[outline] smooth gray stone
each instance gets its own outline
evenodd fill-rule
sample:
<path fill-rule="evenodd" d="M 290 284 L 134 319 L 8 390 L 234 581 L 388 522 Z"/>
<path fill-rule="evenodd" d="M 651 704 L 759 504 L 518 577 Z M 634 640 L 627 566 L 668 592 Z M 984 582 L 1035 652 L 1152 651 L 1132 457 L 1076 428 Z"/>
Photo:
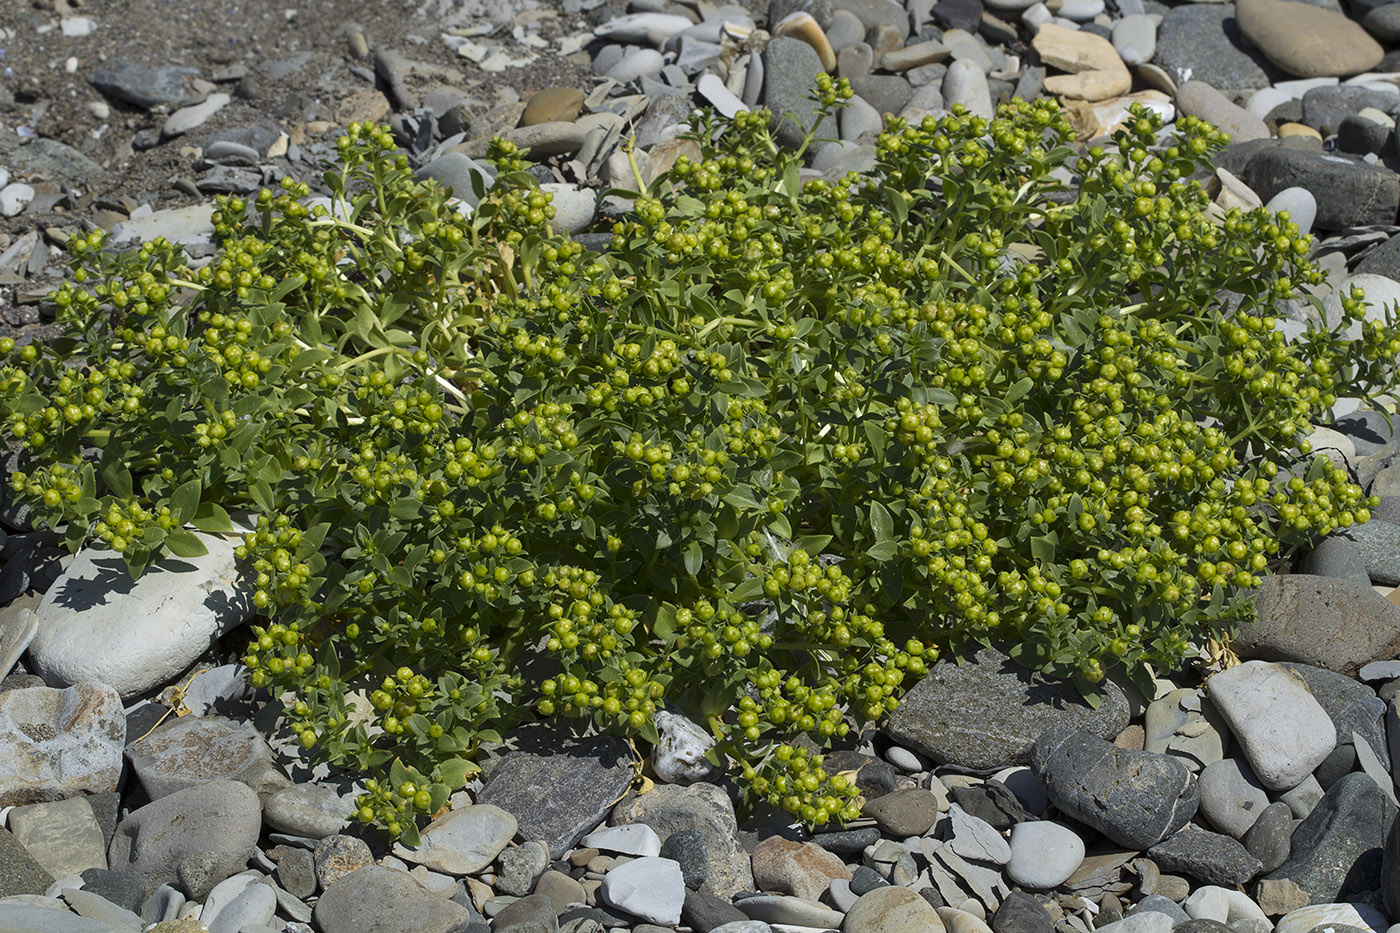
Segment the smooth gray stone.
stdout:
<path fill-rule="evenodd" d="M 176 881 L 176 865 L 187 856 L 199 853 L 212 853 L 231 858 L 246 857 L 256 844 L 261 830 L 261 806 L 256 794 L 244 784 L 232 781 L 219 781 L 200 785 L 173 793 L 130 813 L 118 826 L 109 851 L 109 869 L 136 873 L 147 880 L 148 888 L 152 890 L 161 883 Z"/>
<path fill-rule="evenodd" d="M 831 6 L 833 11 L 844 9 L 854 14 L 861 22 L 868 34 L 871 29 L 883 25 L 888 25 L 896 28 L 901 42 L 909 37 L 909 23 L 902 7 L 887 0 L 833 0 Z"/>
<path fill-rule="evenodd" d="M 1164 70 L 1179 85 L 1188 80 L 1202 81 L 1225 93 L 1259 89 L 1270 85 L 1277 70 L 1262 54 L 1248 46 L 1235 22 L 1233 4 L 1186 4 L 1167 11 L 1158 26 L 1156 48 L 1152 61 Z"/>
<path fill-rule="evenodd" d="M 878 135 L 883 128 L 883 119 L 880 113 L 868 102 L 857 95 L 852 97 L 847 106 L 838 115 L 841 137 L 845 141 L 855 142 L 867 134 Z"/>
<path fill-rule="evenodd" d="M 507 906 L 493 918 L 491 927 L 494 933 L 554 933 L 558 928 L 558 921 L 553 904 L 544 895 L 531 895 L 520 898 Z"/>
<path fill-rule="evenodd" d="M 1206 830 L 1194 824 L 1189 824 L 1148 850 L 1148 856 L 1154 860 L 1161 870 L 1190 877 L 1202 884 L 1229 887 L 1241 885 L 1257 876 L 1262 870 L 1262 863 L 1234 838 Z"/>
<path fill-rule="evenodd" d="M 886 75 L 864 74 L 850 78 L 853 91 L 870 104 L 881 114 L 898 114 L 910 100 L 913 90 L 908 78 L 900 75 Z"/>
<path fill-rule="evenodd" d="M 710 893 L 703 889 L 697 890 L 687 890 L 682 910 L 682 922 L 700 933 L 709 933 L 724 924 L 749 921 L 747 915 L 732 905 L 729 900 Z"/>
<path fill-rule="evenodd" d="M 830 117 L 817 126 L 817 104 L 807 98 L 818 74 L 823 71 L 820 57 L 811 46 L 799 39 L 782 36 L 770 40 L 761 53 L 764 79 L 762 104 L 774 114 L 777 137 L 784 145 L 797 146 L 808 132 L 814 130 L 816 138 L 834 138 L 838 135 L 836 126 L 828 124 Z M 876 0 L 884 4 L 888 0 Z"/>
<path fill-rule="evenodd" d="M 1370 582 L 1390 586 L 1400 585 L 1400 525 L 1385 521 L 1374 520 L 1346 529 L 1343 533 L 1345 537 L 1354 542 L 1363 562 Z"/>
<path fill-rule="evenodd" d="M 1292 834 L 1290 859 L 1265 877 L 1275 880 L 1293 880 L 1316 904 L 1358 899 L 1367 892 L 1377 889 L 1381 882 L 1381 853 L 1396 817 L 1397 809 L 1368 775 L 1354 771 L 1336 783 Z"/>
<path fill-rule="evenodd" d="M 267 797 L 264 803 L 264 822 L 270 827 L 280 831 L 319 839 L 339 832 L 345 828 L 350 807 L 342 802 L 335 790 L 316 784 L 309 783 L 293 785 L 279 790 Z"/>
<path fill-rule="evenodd" d="M 1118 686 L 1106 681 L 1100 707 L 1091 709 L 1071 684 L 1050 679 L 1021 667 L 999 650 L 984 647 L 961 664 L 942 659 L 907 695 L 882 729 L 893 741 L 927 756 L 941 764 L 954 764 L 978 771 L 1028 763 L 1032 747 L 1044 732 L 1056 726 L 1075 728 L 1103 738 L 1115 736 L 1129 723 L 1128 699 Z"/>
<path fill-rule="evenodd" d="M 779 923 L 819 928 L 840 928 L 844 915 L 826 906 L 794 897 L 774 895 L 759 895 L 735 901 L 735 906 L 750 918 L 770 923 Z"/>
<path fill-rule="evenodd" d="M 0 905 L 0 929 L 7 933 L 120 933 L 111 926 L 100 921 L 83 917 L 67 911 L 27 905 Z"/>
<path fill-rule="evenodd" d="M 140 933 L 142 926 L 140 916 L 114 904 L 97 894 L 80 889 L 66 888 L 61 893 L 62 898 L 81 916 L 104 923 L 113 929 L 129 933 Z"/>
<path fill-rule="evenodd" d="M 110 58 L 98 64 L 88 79 L 93 86 L 109 97 L 147 109 L 163 104 L 176 102 L 185 96 L 184 69 L 173 67 L 149 67 L 126 59 Z"/>
<path fill-rule="evenodd" d="M 1119 748 L 1096 736 L 1065 726 L 1051 728 L 1034 743 L 1029 763 L 1050 799 L 1064 813 L 1096 829 L 1124 847 L 1144 850 L 1175 833 L 1191 819 L 1199 805 L 1199 788 L 1189 769 L 1181 761 L 1168 756 Z"/>
<path fill-rule="evenodd" d="M 178 919 L 178 916 L 186 902 L 184 895 L 171 885 L 162 884 L 145 901 L 140 911 L 143 923 L 150 924 L 168 920 Z"/>
<path fill-rule="evenodd" d="M 1369 11 L 1361 21 L 1361 25 L 1372 35 L 1378 39 L 1388 42 L 1400 39 L 1400 7 L 1393 3 L 1388 3 Z"/>
<path fill-rule="evenodd" d="M 1325 137 L 1335 135 L 1339 130 L 1343 119 L 1368 107 L 1374 108 L 1393 115 L 1400 106 L 1400 95 L 1362 86 L 1337 85 L 1313 88 L 1304 93 L 1302 100 L 1302 122 L 1316 129 Z"/>
<path fill-rule="evenodd" d="M 463 153 L 457 152 L 447 152 L 434 159 L 415 173 L 415 180 L 434 179 L 447 188 L 451 189 L 452 195 L 475 207 L 480 202 L 475 188 L 478 183 L 484 193 L 494 184 L 494 176 L 490 171 Z"/>
<path fill-rule="evenodd" d="M 1353 733 L 1360 733 L 1385 769 L 1389 770 L 1391 760 L 1382 719 L 1386 710 L 1386 704 L 1376 696 L 1373 690 L 1354 679 L 1315 666 L 1293 662 L 1281 662 L 1283 666 L 1302 676 L 1309 689 L 1334 723 L 1336 730 L 1336 742 L 1339 747 L 1353 745 Z"/>
<path fill-rule="evenodd" d="M 1247 850 L 1261 861 L 1261 871 L 1265 873 L 1272 872 L 1286 862 L 1291 852 L 1291 835 L 1297 824 L 1287 802 L 1277 801 L 1265 808 L 1255 823 L 1245 835 L 1242 840 Z"/>
<path fill-rule="evenodd" d="M 320 929 L 340 933 L 378 933 L 390 929 L 404 929 L 410 924 L 415 933 L 447 933 L 454 930 L 470 916 L 466 909 L 446 898 L 429 892 L 407 873 L 369 864 L 342 877 L 323 893 L 314 908 L 315 923 Z"/>
<path fill-rule="evenodd" d="M 1338 154 L 1277 148 L 1263 150 L 1250 159 L 1242 179 L 1265 201 L 1283 189 L 1296 186 L 1305 188 L 1313 194 L 1318 205 L 1317 227 L 1323 231 L 1370 224 L 1394 224 L 1400 199 L 1400 180 L 1393 171 Z"/>
<path fill-rule="evenodd" d="M 1224 758 L 1205 767 L 1199 776 L 1200 810 L 1216 828 L 1240 840 L 1269 805 L 1268 793 L 1255 778 L 1246 761 L 1235 758 Z"/>
<path fill-rule="evenodd" d="M 1372 153 L 1381 153 L 1391 139 L 1394 129 L 1392 125 L 1383 124 L 1362 114 L 1352 114 L 1343 118 L 1338 128 L 1336 139 L 1336 148 L 1343 152 L 1361 155 Z"/>
<path fill-rule="evenodd" d="M 839 52 L 843 49 L 863 40 L 865 35 L 865 28 L 856 15 L 847 10 L 838 10 L 833 13 L 830 26 L 825 30 L 828 41 L 834 51 Z"/>
<path fill-rule="evenodd" d="M 1188 922 L 1191 918 L 1180 905 L 1165 896 L 1154 894 L 1146 897 L 1133 907 L 1128 916 L 1143 912 L 1153 911 L 1164 914 L 1171 918 L 1174 925 Z"/>
<path fill-rule="evenodd" d="M 1316 199 L 1307 189 L 1295 186 L 1282 190 L 1269 199 L 1265 205 L 1266 210 L 1276 213 L 1288 212 L 1290 223 L 1297 224 L 1300 234 L 1310 233 L 1316 219 L 1317 207 Z M 1358 444 L 1358 454 L 1361 449 Z"/>
<path fill-rule="evenodd" d="M 1157 24 L 1150 16 L 1140 14 L 1125 16 L 1115 23 L 1112 29 L 1112 42 L 1125 64 L 1131 66 L 1150 61 L 1155 53 L 1156 45 Z"/>
<path fill-rule="evenodd" d="M 1365 561 L 1360 549 L 1354 540 L 1339 533 L 1324 538 L 1305 557 L 1300 567 L 1300 573 L 1348 580 L 1367 587 L 1371 584 Z"/>
<path fill-rule="evenodd" d="M 247 927 L 272 923 L 278 904 L 277 894 L 270 885 L 255 882 L 250 884 L 231 901 L 222 907 L 207 923 L 210 933 L 239 933 Z"/>
<path fill-rule="evenodd" d="M 1022 891 L 1012 891 L 1002 902 L 989 922 L 994 933 L 1053 933 L 1054 927 L 1052 918 L 1048 910 L 1033 896 Z"/>

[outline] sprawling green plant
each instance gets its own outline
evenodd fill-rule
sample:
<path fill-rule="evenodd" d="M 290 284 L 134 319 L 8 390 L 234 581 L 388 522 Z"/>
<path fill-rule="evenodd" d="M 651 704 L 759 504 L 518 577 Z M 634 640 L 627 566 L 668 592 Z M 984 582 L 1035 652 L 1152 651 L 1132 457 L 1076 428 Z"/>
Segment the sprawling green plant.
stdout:
<path fill-rule="evenodd" d="M 939 654 L 1004 641 L 1021 663 L 1092 686 L 1116 666 L 1138 677 L 1250 614 L 1247 590 L 1290 545 L 1369 518 L 1362 490 L 1300 440 L 1340 393 L 1370 397 L 1393 389 L 1400 330 L 1390 313 L 1348 342 L 1341 329 L 1364 314 L 1359 291 L 1343 301 L 1347 321 L 1315 323 L 1292 344 L 1275 330 L 1275 303 L 1322 279 L 1295 224 L 1262 210 L 1218 212 L 1190 176 L 1224 137 L 1191 117 L 1159 144 L 1159 119 L 1139 110 L 1112 150 L 1076 153 L 1056 105 L 1015 101 L 989 121 L 962 113 L 884 131 L 872 177 L 802 181 L 801 154 L 777 147 L 766 112 L 697 120 L 700 154 L 651 184 L 600 254 L 549 230 L 552 209 L 509 144 L 497 143 L 498 181 L 470 215 L 432 183 L 416 183 L 383 128 L 349 127 L 329 209 L 302 204 L 307 187 L 288 182 L 282 195 L 219 202 L 220 254 L 196 272 L 164 241 L 112 256 L 98 233 L 73 240 L 75 276 L 53 295 L 70 336 L 19 350 L 0 374 L 0 415 L 29 462 L 10 485 L 76 548 L 92 536 L 125 555 L 135 574 L 161 553 L 197 554 L 195 529 L 230 530 L 229 512 L 257 515 L 238 552 L 266 619 L 245 656 L 254 683 L 294 697 L 287 712 L 305 747 L 369 777 L 357 816 L 407 840 L 469 772 L 476 743 L 537 712 L 655 741 L 655 712 L 673 708 L 706 724 L 748 790 L 816 825 L 858 813 L 857 790 L 810 752 L 885 714 Z M 828 113 L 850 90 L 822 80 L 816 98 Z"/>

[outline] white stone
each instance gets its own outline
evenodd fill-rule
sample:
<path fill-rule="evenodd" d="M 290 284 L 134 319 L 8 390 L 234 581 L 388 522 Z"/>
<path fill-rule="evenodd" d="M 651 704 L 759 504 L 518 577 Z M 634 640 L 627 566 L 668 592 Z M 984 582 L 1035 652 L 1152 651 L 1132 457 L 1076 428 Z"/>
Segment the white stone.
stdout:
<path fill-rule="evenodd" d="M 666 64 L 660 52 L 655 49 L 638 47 L 629 50 L 622 58 L 606 72 L 606 76 L 614 80 L 625 83 L 636 80 L 644 76 L 653 76 L 659 73 Z"/>
<path fill-rule="evenodd" d="M 659 740 L 652 752 L 652 766 L 658 777 L 666 783 L 688 784 L 709 779 L 721 773 L 721 767 L 710 762 L 705 756 L 714 744 L 714 738 L 699 725 L 681 716 L 662 710 L 655 713 L 654 722 L 659 734 Z"/>
<path fill-rule="evenodd" d="M 942 88 L 946 107 L 950 109 L 957 104 L 962 104 L 971 115 L 991 119 L 994 115 L 994 108 L 985 73 L 975 61 L 961 60 L 951 63 L 943 79 Z"/>
<path fill-rule="evenodd" d="M 652 923 L 673 926 L 679 923 L 686 890 L 679 863 L 671 859 L 655 857 L 643 857 L 611 869 L 603 878 L 599 893 L 605 903 Z"/>
<path fill-rule="evenodd" d="M 584 188 L 572 183 L 546 183 L 540 185 L 540 190 L 553 196 L 551 203 L 555 210 L 555 215 L 551 222 L 553 226 L 572 234 L 582 233 L 592 223 L 597 207 L 597 195 L 593 190 Z"/>
<path fill-rule="evenodd" d="M 1367 320 L 1382 320 L 1381 308 L 1400 303 L 1400 284 L 1385 276 L 1369 273 L 1359 273 L 1341 280 L 1334 291 L 1324 299 L 1324 309 L 1328 323 L 1334 326 L 1344 318 L 1341 303 L 1344 296 L 1348 296 L 1352 287 L 1357 286 L 1365 291 L 1366 315 Z M 1343 333 L 1346 339 L 1359 339 L 1362 332 L 1362 321 L 1353 321 L 1348 324 Z"/>
<path fill-rule="evenodd" d="M 727 118 L 732 118 L 736 113 L 750 109 L 737 95 L 732 92 L 718 76 L 712 73 L 706 73 L 697 82 L 696 89 L 720 114 Z"/>
<path fill-rule="evenodd" d="M 216 884 L 205 898 L 201 918 L 205 925 L 212 927 L 212 923 L 224 909 L 241 896 L 258 878 L 262 877 L 260 872 L 253 870 L 238 873 Z"/>
<path fill-rule="evenodd" d="M 1135 913 L 1118 921 L 1096 928 L 1096 933 L 1170 933 L 1174 924 L 1173 917 L 1158 911 L 1147 910 Z"/>
<path fill-rule="evenodd" d="M 1042 890 L 1053 889 L 1070 877 L 1079 867 L 1085 856 L 1084 842 L 1074 831 L 1055 821 L 1041 820 L 1017 823 L 1012 828 L 1009 843 L 1010 857 L 1005 870 L 1008 879 L 1027 888 Z"/>
<path fill-rule="evenodd" d="M 84 37 L 89 35 L 97 28 L 97 22 L 89 17 L 64 17 L 60 23 L 61 32 L 64 36 L 70 38 Z"/>
<path fill-rule="evenodd" d="M 1308 189 L 1298 186 L 1293 186 L 1279 191 L 1265 205 L 1266 209 L 1275 213 L 1286 210 L 1290 216 L 1290 222 L 1297 223 L 1300 235 L 1310 233 L 1316 217 L 1317 205 L 1315 197 Z"/>
<path fill-rule="evenodd" d="M 1156 32 L 1157 28 L 1152 18 L 1145 14 L 1127 16 L 1115 23 L 1112 29 L 1112 44 L 1125 64 L 1133 66 L 1150 61 L 1155 52 Z"/>
<path fill-rule="evenodd" d="M 1074 22 L 1083 23 L 1092 21 L 1095 17 L 1104 12 L 1105 6 L 1103 0 L 1064 0 L 1054 12 L 1059 16 Z"/>
<path fill-rule="evenodd" d="M 0 611 L 0 680 L 8 675 L 37 632 L 37 616 L 32 608 L 24 605 L 12 604 Z M 32 595 L 21 599 L 33 599 Z"/>
<path fill-rule="evenodd" d="M 652 12 L 643 12 L 621 16 L 598 26 L 594 31 L 597 36 L 616 42 L 647 42 L 658 47 L 672 36 L 691 27 L 695 24 L 685 16 Z"/>
<path fill-rule="evenodd" d="M 1261 119 L 1267 117 L 1269 113 L 1279 105 L 1295 99 L 1293 95 L 1280 90 L 1274 87 L 1266 87 L 1253 93 L 1245 102 L 1245 109 Z"/>
<path fill-rule="evenodd" d="M 1279 919 L 1273 933 L 1307 933 L 1318 926 L 1326 924 L 1345 925 L 1381 933 L 1386 930 L 1388 925 L 1385 915 L 1375 908 L 1362 903 L 1325 903 L 1304 907 L 1290 912 Z"/>
<path fill-rule="evenodd" d="M 1021 16 L 1022 22 L 1028 27 L 1032 34 L 1036 35 L 1041 27 L 1053 21 L 1054 16 L 1042 2 L 1036 2 L 1025 9 Z"/>
<path fill-rule="evenodd" d="M 515 816 L 491 804 L 480 804 L 452 811 L 432 822 L 421 834 L 421 846 L 412 849 L 397 843 L 393 849 L 393 854 L 404 860 L 425 866 L 433 870 L 455 875 L 475 874 L 490 865 L 515 835 L 518 826 Z"/>
<path fill-rule="evenodd" d="M 212 920 L 202 914 L 201 921 L 208 926 L 209 933 L 238 933 L 272 923 L 278 904 L 276 893 L 270 885 L 263 883 L 255 883 L 250 885 L 234 900 L 221 909 Z"/>
<path fill-rule="evenodd" d="M 589 847 L 622 854 L 644 857 L 658 855 L 661 848 L 661 842 L 655 831 L 646 823 L 633 823 L 607 827 L 602 827 L 584 836 L 577 844 L 581 847 Z"/>
<path fill-rule="evenodd" d="M 162 137 L 166 139 L 184 134 L 200 126 L 212 116 L 232 101 L 230 95 L 223 93 L 215 93 L 210 95 L 201 103 L 182 108 L 169 115 L 162 128 Z"/>
<path fill-rule="evenodd" d="M 956 804 L 951 804 L 948 813 L 952 835 L 949 843 L 953 851 L 962 857 L 1002 865 L 1007 864 L 1012 854 L 1007 842 L 995 828 L 985 821 L 968 813 Z"/>
<path fill-rule="evenodd" d="M 1291 98 L 1301 100 L 1307 91 L 1321 87 L 1336 86 L 1339 82 L 1338 77 L 1317 77 L 1282 81 L 1274 83 L 1273 88 L 1278 91 L 1288 94 Z"/>
<path fill-rule="evenodd" d="M 1224 209 L 1238 208 L 1244 211 L 1249 211 L 1262 206 L 1262 201 L 1255 192 L 1236 176 L 1221 167 L 1215 171 L 1220 188 L 1214 202 Z"/>
<path fill-rule="evenodd" d="M 1182 907 L 1192 919 L 1207 919 L 1226 924 L 1238 919 L 1252 919 L 1270 922 L 1260 907 L 1243 892 L 1218 886 L 1207 885 L 1197 889 L 1183 902 Z"/>
<path fill-rule="evenodd" d="M 937 908 L 936 912 L 944 927 L 945 933 L 992 933 L 991 929 L 981 917 L 965 908 L 951 908 L 946 906 Z M 963 902 L 966 907 L 971 907 L 975 904 L 978 909 L 985 909 L 977 899 L 969 899 Z"/>
<path fill-rule="evenodd" d="M 15 182 L 0 188 L 0 213 L 7 217 L 17 216 L 35 198 L 35 191 L 32 186 L 19 182 Z"/>
<path fill-rule="evenodd" d="M 120 222 L 112 229 L 111 240 L 114 245 L 134 241 L 148 242 L 159 235 L 178 245 L 202 245 L 212 242 L 214 231 L 212 219 L 214 204 L 200 204 L 188 207 L 166 210 Z"/>
<path fill-rule="evenodd" d="M 1292 788 L 1308 776 L 1334 749 L 1336 741 L 1335 725 L 1300 676 L 1281 665 L 1257 660 L 1247 662 L 1213 675 L 1207 682 L 1209 697 L 1222 717 L 1227 723 L 1262 785 L 1274 791 Z"/>
<path fill-rule="evenodd" d="M 37 609 L 38 630 L 27 651 L 34 671 L 54 686 L 95 680 L 110 685 L 126 700 L 177 679 L 219 637 L 251 619 L 251 593 L 240 582 L 232 541 L 228 537 L 195 533 L 208 552 L 200 557 L 162 559 L 133 582 L 121 557 L 113 551 L 88 547 L 80 551 L 51 587 Z"/>

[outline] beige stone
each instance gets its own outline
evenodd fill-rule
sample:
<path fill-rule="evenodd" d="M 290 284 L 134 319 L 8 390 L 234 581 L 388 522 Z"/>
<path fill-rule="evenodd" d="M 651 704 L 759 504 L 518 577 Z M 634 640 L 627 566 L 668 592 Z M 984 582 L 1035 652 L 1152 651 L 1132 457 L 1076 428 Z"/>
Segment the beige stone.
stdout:
<path fill-rule="evenodd" d="M 1127 69 L 1109 40 L 1097 35 L 1052 24 L 1045 24 L 1037 33 L 1031 43 L 1046 65 L 1074 74 L 1089 71 Z"/>
<path fill-rule="evenodd" d="M 1379 64 L 1384 56 L 1384 48 L 1358 24 L 1343 14 L 1306 3 L 1286 0 L 1237 0 L 1235 17 L 1242 34 L 1273 63 L 1288 73 L 1302 78 L 1352 75 L 1367 71 Z"/>
<path fill-rule="evenodd" d="M 1131 91 L 1132 76 L 1111 43 L 1099 35 L 1046 23 L 1031 42 L 1044 63 L 1069 74 L 1046 77 L 1044 87 L 1052 94 L 1065 98 L 1096 102 L 1118 97 Z"/>
<path fill-rule="evenodd" d="M 391 110 L 390 101 L 378 89 L 368 88 L 353 92 L 341 101 L 336 111 L 337 123 L 343 126 L 355 121 L 375 123 L 380 123 L 386 120 Z"/>
<path fill-rule="evenodd" d="M 793 841 L 779 836 L 772 836 L 758 844 L 751 855 L 754 881 L 759 890 L 793 896 L 816 902 L 827 889 L 833 879 L 851 880 L 851 873 L 838 857 L 814 843 Z"/>
<path fill-rule="evenodd" d="M 1310 897 L 1292 879 L 1266 879 L 1259 880 L 1255 901 L 1268 917 L 1279 917 L 1310 904 Z"/>
<path fill-rule="evenodd" d="M 1131 77 L 1125 68 L 1119 71 L 1089 71 L 1078 74 L 1048 76 L 1044 81 L 1044 87 L 1050 93 L 1063 98 L 1093 102 L 1105 101 L 1125 94 L 1131 87 Z"/>
<path fill-rule="evenodd" d="M 797 11 L 783 18 L 773 30 L 774 37 L 786 36 L 798 39 L 806 43 L 816 51 L 825 71 L 831 72 L 836 69 L 836 55 L 824 32 L 814 17 L 808 13 Z"/>
<path fill-rule="evenodd" d="M 570 122 L 577 118 L 584 101 L 584 95 L 579 89 L 568 87 L 552 87 L 541 90 L 531 97 L 520 117 L 520 126 L 528 126 L 555 121 Z"/>
<path fill-rule="evenodd" d="M 860 897 L 847 913 L 842 929 L 851 930 L 865 929 L 888 931 L 909 931 L 918 930 L 924 933 L 944 933 L 945 925 L 938 912 L 918 894 L 907 888 L 891 885 L 877 888 Z"/>
<path fill-rule="evenodd" d="M 900 71 L 920 67 L 924 65 L 945 61 L 951 54 L 950 50 L 937 41 L 930 40 L 885 53 L 882 59 L 882 66 L 888 71 Z"/>
<path fill-rule="evenodd" d="M 1224 169 L 1217 169 L 1216 176 L 1219 189 L 1214 198 L 1215 203 L 1225 209 L 1238 208 L 1244 211 L 1252 210 L 1262 206 L 1263 202 L 1258 195 L 1236 176 Z"/>
<path fill-rule="evenodd" d="M 1159 91 L 1147 90 L 1100 102 L 1069 101 L 1066 106 L 1067 116 L 1075 132 L 1075 139 L 1082 141 L 1099 138 L 1124 127 L 1129 116 L 1129 109 L 1133 103 L 1140 103 L 1161 114 L 1169 121 L 1174 115 L 1175 109 L 1167 95 Z"/>
<path fill-rule="evenodd" d="M 1292 137 L 1298 137 L 1314 139 L 1321 145 L 1323 139 L 1319 131 L 1309 126 L 1299 123 L 1290 122 L 1279 125 L 1277 132 L 1277 136 L 1282 139 Z"/>

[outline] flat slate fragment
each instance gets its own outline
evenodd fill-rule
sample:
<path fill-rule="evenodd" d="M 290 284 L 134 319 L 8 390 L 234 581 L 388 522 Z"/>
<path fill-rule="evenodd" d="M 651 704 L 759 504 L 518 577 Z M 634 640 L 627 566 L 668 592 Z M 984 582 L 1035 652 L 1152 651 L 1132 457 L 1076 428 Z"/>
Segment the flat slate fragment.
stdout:
<path fill-rule="evenodd" d="M 14 835 L 0 826 L 0 897 L 28 894 L 43 895 L 55 880 L 29 853 Z"/>
<path fill-rule="evenodd" d="M 978 771 L 1028 763 L 1033 743 L 1047 730 L 1058 725 L 1082 730 L 1102 738 L 1111 738 L 1128 725 L 1130 711 L 1125 693 L 1118 686 L 1105 681 L 1101 705 L 1093 710 L 1070 682 L 1053 680 L 1018 665 L 1007 654 L 992 648 L 983 648 L 960 665 L 954 661 L 939 661 L 928 675 L 910 690 L 883 730 L 896 743 L 930 756 L 940 764 L 953 764 Z"/>
<path fill-rule="evenodd" d="M 1206 830 L 1194 824 L 1187 824 L 1178 831 L 1148 850 L 1148 855 L 1162 871 L 1187 875 L 1201 884 L 1231 887 L 1244 884 L 1262 872 L 1263 864 L 1234 838 Z"/>
<path fill-rule="evenodd" d="M 613 736 L 600 736 L 576 741 L 565 741 L 547 750 L 519 750 L 506 754 L 491 772 L 476 802 L 498 806 L 517 817 L 519 839 L 546 841 L 551 854 L 567 852 L 586 833 L 600 824 L 615 801 L 623 795 L 633 778 L 630 753 L 625 743 Z"/>

